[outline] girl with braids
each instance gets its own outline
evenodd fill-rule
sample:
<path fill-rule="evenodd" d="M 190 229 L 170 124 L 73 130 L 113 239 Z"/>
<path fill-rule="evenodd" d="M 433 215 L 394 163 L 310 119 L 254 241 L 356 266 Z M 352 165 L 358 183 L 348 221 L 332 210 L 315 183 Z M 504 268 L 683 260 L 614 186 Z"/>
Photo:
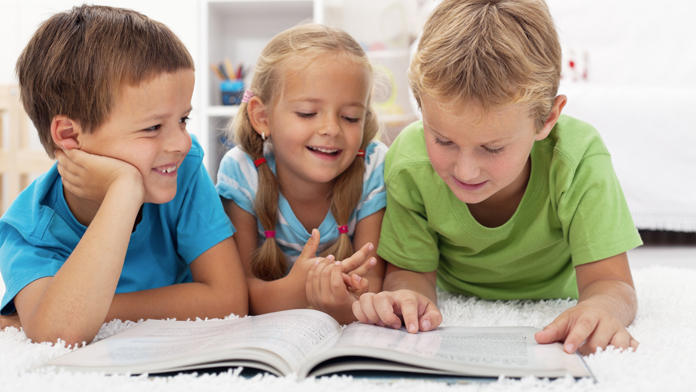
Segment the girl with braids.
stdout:
<path fill-rule="evenodd" d="M 259 58 L 252 81 L 229 131 L 234 137 L 236 146 L 224 156 L 220 166 L 217 188 L 226 211 L 237 230 L 235 238 L 245 269 L 250 295 L 250 313 L 258 314 L 287 309 L 311 307 L 327 312 L 340 322 L 346 323 L 355 320 L 351 307 L 362 293 L 381 291 L 384 264 L 375 254 L 386 201 L 382 166 L 387 147 L 374 139 L 380 126 L 370 104 L 372 69 L 364 51 L 354 39 L 339 29 L 313 24 L 291 28 L 279 34 L 268 43 Z"/>

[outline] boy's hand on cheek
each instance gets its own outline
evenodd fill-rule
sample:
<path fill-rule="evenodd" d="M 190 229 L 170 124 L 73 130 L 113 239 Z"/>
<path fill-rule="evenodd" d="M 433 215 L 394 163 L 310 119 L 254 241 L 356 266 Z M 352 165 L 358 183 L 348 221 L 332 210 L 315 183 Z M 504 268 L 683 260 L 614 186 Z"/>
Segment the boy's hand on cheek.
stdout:
<path fill-rule="evenodd" d="M 399 290 L 391 292 L 387 291 L 377 293 L 364 293 L 359 300 L 353 303 L 353 312 L 360 322 L 390 327 L 397 329 L 401 327 L 402 321 L 410 333 L 430 331 L 438 327 L 442 321 L 442 315 L 436 305 L 424 295 L 411 290 Z"/>
<path fill-rule="evenodd" d="M 535 338 L 539 344 L 546 344 L 560 341 L 564 343 L 564 351 L 569 354 L 578 350 L 583 355 L 588 355 L 595 352 L 598 347 L 604 349 L 609 345 L 624 349 L 631 348 L 636 349 L 639 344 L 615 317 L 603 310 L 580 304 L 568 309 L 558 317 L 542 331 L 536 333 Z"/>
<path fill-rule="evenodd" d="M 115 184 L 119 184 L 128 189 L 130 195 L 144 195 L 144 188 L 142 176 L 134 166 L 124 161 L 108 157 L 91 154 L 77 149 L 56 150 L 55 154 L 58 161 L 58 170 L 63 180 L 64 188 L 78 197 L 101 203 L 109 189 Z"/>

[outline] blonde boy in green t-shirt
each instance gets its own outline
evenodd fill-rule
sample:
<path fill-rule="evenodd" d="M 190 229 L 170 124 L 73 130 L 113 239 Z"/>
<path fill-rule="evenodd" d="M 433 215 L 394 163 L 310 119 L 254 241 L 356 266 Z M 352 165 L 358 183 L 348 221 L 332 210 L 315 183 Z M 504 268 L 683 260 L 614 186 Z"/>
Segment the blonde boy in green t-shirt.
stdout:
<path fill-rule="evenodd" d="M 543 0 L 445 0 L 431 13 L 409 70 L 411 86 L 422 113 L 423 120 L 406 128 L 391 147 L 384 166 L 388 197 L 378 253 L 388 264 L 383 293 L 365 294 L 352 307 L 359 321 L 398 328 L 403 321 L 410 333 L 435 329 L 443 320 L 436 304 L 436 284 L 446 290 L 488 299 L 512 299 L 579 298 L 577 305 L 567 310 L 536 336 L 538 343 L 564 342 L 564 351 L 587 354 L 608 346 L 637 348 L 638 343 L 625 329 L 636 316 L 637 300 L 625 251 L 641 245 L 607 151 L 597 132 L 588 124 L 560 114 L 568 99 L 557 94 L 561 65 L 561 51 L 551 16 Z"/>

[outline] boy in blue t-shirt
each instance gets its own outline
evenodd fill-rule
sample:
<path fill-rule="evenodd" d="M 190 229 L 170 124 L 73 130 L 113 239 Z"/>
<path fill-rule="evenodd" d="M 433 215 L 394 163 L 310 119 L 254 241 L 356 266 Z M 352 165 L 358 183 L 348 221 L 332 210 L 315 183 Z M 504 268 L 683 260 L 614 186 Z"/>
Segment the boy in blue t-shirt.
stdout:
<path fill-rule="evenodd" d="M 115 319 L 223 317 L 232 313 L 244 316 L 248 310 L 247 287 L 232 234 L 234 230 L 224 212 L 212 182 L 202 164 L 203 152 L 196 139 L 192 140 L 186 128 L 194 82 L 193 60 L 183 44 L 167 27 L 134 11 L 98 6 L 82 6 L 53 16 L 41 25 L 20 56 L 17 65 L 22 101 L 48 154 L 59 162 L 21 193 L 0 221 L 0 269 L 7 288 L 1 306 L 1 316 L 0 327 L 20 324 L 32 341 L 54 341 L 61 339 L 70 345 L 92 340 L 104 322 Z"/>

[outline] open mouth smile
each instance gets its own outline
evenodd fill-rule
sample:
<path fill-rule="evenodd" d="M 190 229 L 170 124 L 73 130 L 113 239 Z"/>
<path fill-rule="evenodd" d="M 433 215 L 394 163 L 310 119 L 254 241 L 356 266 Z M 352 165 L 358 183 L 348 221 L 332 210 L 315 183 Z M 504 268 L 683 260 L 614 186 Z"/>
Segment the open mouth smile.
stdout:
<path fill-rule="evenodd" d="M 319 147 L 306 146 L 308 147 L 306 148 L 315 153 L 317 153 L 324 154 L 330 156 L 336 156 L 343 150 L 337 149 L 330 149 Z"/>
<path fill-rule="evenodd" d="M 153 172 L 154 171 L 161 174 L 168 175 L 169 175 L 176 172 L 177 171 L 177 167 L 174 163 L 174 165 L 166 166 L 162 166 L 157 168 L 153 168 Z"/>

